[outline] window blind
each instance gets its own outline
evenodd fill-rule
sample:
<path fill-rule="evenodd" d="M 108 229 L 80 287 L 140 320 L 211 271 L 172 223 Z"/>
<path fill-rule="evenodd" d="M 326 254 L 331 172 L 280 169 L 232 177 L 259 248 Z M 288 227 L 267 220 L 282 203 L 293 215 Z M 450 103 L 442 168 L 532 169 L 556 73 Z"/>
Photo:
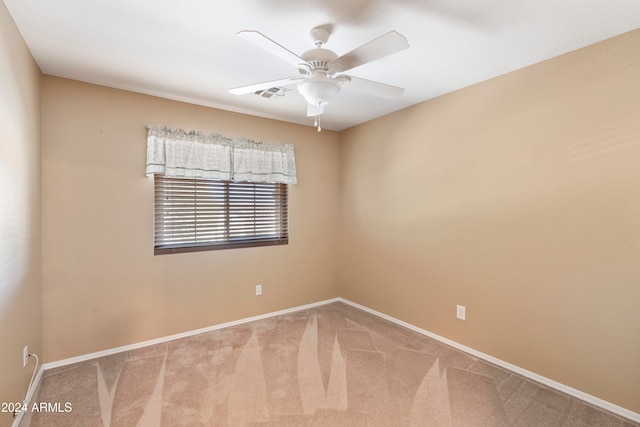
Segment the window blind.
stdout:
<path fill-rule="evenodd" d="M 288 184 L 240 182 L 182 178 L 170 178 L 157 174 L 154 177 L 155 195 L 154 208 L 155 234 L 155 254 L 160 254 L 241 247 L 288 244 Z"/>

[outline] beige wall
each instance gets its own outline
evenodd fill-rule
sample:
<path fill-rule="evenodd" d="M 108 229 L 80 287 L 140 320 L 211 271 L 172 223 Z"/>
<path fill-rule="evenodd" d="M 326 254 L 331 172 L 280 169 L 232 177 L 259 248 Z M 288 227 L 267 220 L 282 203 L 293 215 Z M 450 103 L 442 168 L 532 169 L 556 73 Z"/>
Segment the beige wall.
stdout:
<path fill-rule="evenodd" d="M 509 362 L 640 413 L 640 179 L 640 30 L 488 81 L 342 132 L 341 154 L 341 226 L 339 279 L 342 296 Z M 467 307 L 467 321 L 455 320 L 456 303 Z"/>
<path fill-rule="evenodd" d="M 252 117 L 53 77 L 45 76 L 43 90 L 43 270 L 44 340 L 46 360 L 53 361 L 156 338 L 335 297 L 337 272 L 335 254 L 337 226 L 339 135 L 333 132 L 316 132 L 313 128 Z M 290 241 L 289 245 L 153 256 L 153 179 L 144 175 L 146 152 L 146 124 L 154 124 L 295 145 L 299 184 L 290 187 Z M 255 296 L 255 284 L 262 284 L 265 292 L 260 298 Z"/>
<path fill-rule="evenodd" d="M 0 402 L 18 402 L 23 401 L 36 360 L 31 359 L 27 368 L 22 367 L 22 349 L 27 344 L 31 352 L 42 355 L 41 252 L 41 79 L 40 72 L 2 2 L 0 2 L 0 266 Z M 11 425 L 13 415 L 0 412 L 0 425 Z"/>

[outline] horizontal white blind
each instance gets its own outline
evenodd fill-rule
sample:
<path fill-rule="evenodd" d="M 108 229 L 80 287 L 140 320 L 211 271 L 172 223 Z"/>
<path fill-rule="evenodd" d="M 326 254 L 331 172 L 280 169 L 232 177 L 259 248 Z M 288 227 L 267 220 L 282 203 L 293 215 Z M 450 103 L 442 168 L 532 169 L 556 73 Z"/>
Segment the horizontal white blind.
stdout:
<path fill-rule="evenodd" d="M 288 244 L 288 224 L 287 185 L 279 183 L 264 183 L 236 182 L 181 178 L 170 178 L 155 174 L 155 253 L 158 254 L 239 247 Z"/>

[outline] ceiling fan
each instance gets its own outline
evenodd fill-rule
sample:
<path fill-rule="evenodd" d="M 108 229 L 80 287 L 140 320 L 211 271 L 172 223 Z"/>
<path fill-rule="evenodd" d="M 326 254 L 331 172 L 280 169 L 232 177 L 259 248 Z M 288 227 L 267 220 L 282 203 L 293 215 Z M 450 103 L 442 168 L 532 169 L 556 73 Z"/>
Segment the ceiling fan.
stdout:
<path fill-rule="evenodd" d="M 341 56 L 323 47 L 329 39 L 330 31 L 322 25 L 311 30 L 310 35 L 316 47 L 305 52 L 299 56 L 260 33 L 252 30 L 239 31 L 238 35 L 297 67 L 300 76 L 289 77 L 230 89 L 231 93 L 238 95 L 253 93 L 278 86 L 297 85 L 297 91 L 308 101 L 307 116 L 315 118 L 315 126 L 321 131 L 319 116 L 323 114 L 324 108 L 339 92 L 342 86 L 347 84 L 355 90 L 389 99 L 398 98 L 404 92 L 403 88 L 355 77 L 340 73 L 400 51 L 409 47 L 407 39 L 396 31 L 391 31 Z"/>

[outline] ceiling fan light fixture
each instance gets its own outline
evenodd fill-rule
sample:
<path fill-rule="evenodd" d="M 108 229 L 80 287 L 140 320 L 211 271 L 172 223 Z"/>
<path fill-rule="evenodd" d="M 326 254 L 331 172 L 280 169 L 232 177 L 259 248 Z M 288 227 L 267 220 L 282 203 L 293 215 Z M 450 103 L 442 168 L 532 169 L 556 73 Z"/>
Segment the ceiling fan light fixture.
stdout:
<path fill-rule="evenodd" d="M 309 104 L 322 106 L 327 104 L 332 101 L 335 96 L 339 93 L 341 84 L 339 81 L 329 78 L 325 75 L 316 76 L 300 81 L 297 85 L 298 92 L 302 95 Z"/>

